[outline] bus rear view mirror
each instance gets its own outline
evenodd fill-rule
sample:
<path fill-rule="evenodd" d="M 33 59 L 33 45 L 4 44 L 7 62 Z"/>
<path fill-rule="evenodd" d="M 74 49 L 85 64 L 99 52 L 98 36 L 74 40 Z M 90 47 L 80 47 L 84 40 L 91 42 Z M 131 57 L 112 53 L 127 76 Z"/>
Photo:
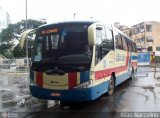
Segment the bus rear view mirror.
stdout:
<path fill-rule="evenodd" d="M 96 45 L 96 33 L 95 35 L 96 28 L 96 24 L 94 24 L 88 27 L 88 39 L 89 45 L 94 46 L 92 45 Z"/>
<path fill-rule="evenodd" d="M 98 26 L 97 28 L 96 26 L 96 30 L 103 30 L 103 28 Z"/>
<path fill-rule="evenodd" d="M 35 29 L 29 29 L 27 30 L 22 33 L 21 32 L 20 42 L 20 46 L 22 49 L 24 45 L 24 41 L 27 40 L 28 34 L 35 31 Z"/>

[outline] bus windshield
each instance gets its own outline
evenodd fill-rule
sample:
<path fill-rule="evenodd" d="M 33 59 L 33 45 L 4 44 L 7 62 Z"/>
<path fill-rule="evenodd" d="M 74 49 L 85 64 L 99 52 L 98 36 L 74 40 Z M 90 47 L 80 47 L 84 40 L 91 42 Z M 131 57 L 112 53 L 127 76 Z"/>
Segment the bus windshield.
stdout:
<path fill-rule="evenodd" d="M 74 24 L 70 25 L 63 25 L 63 28 L 62 25 L 44 28 L 39 29 L 36 36 L 33 59 L 32 58 L 33 62 L 37 62 L 46 61 L 59 64 L 74 64 L 80 63 L 78 64 L 87 63 L 87 64 L 91 63 L 91 60 L 92 50 L 88 43 L 88 26 L 85 24 L 72 25 Z"/>

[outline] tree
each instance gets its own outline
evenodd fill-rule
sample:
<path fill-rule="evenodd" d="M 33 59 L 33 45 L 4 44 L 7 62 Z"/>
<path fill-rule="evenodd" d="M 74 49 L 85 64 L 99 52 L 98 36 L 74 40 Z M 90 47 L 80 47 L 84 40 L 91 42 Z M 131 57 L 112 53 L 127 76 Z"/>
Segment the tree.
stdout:
<path fill-rule="evenodd" d="M 12 52 L 15 58 L 19 58 L 27 56 L 26 55 L 26 51 L 23 47 L 23 49 L 19 46 L 21 45 L 16 45 L 18 46 L 15 46 L 13 51 Z"/>
<path fill-rule="evenodd" d="M 0 40 L 1 38 L 0 47 L 0 54 L 1 54 L 7 57 L 8 58 L 16 58 L 25 57 L 26 54 L 25 47 L 24 45 L 24 49 L 22 49 L 16 44 L 14 44 L 15 41 L 19 42 L 20 36 L 22 32 L 26 30 L 26 21 L 24 20 L 21 21 L 15 24 L 10 24 L 6 29 L 2 30 L 2 32 L 0 34 Z M 37 27 L 39 26 L 43 24 L 45 24 L 40 21 L 38 21 L 30 19 L 28 21 L 27 19 L 28 29 L 38 28 Z M 30 44 L 33 45 L 33 43 Z"/>

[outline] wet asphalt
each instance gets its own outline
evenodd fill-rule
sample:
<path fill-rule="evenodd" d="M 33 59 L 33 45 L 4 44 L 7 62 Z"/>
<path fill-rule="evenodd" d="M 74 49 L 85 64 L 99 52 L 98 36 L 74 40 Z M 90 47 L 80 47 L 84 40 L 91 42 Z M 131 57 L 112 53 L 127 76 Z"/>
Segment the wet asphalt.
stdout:
<path fill-rule="evenodd" d="M 70 117 L 68 118 L 75 117 L 73 118 L 82 117 L 88 117 L 88 118 L 92 117 L 96 118 L 111 117 L 116 117 L 116 116 L 120 117 L 122 111 L 123 112 L 160 112 L 160 67 L 155 68 L 148 66 L 141 66 L 143 67 L 138 67 L 138 69 L 134 79 L 130 79 L 116 87 L 115 91 L 113 96 L 109 96 L 105 94 L 95 101 L 82 103 L 74 106 L 75 107 L 64 107 L 64 109 L 61 109 L 59 103 L 55 106 L 48 108 L 48 103 L 44 100 L 39 100 L 31 96 L 28 86 L 29 82 L 28 78 L 28 74 L 17 75 L 9 74 L 1 74 L 0 77 L 0 113 L 7 112 L 16 112 L 18 117 L 34 118 L 47 117 L 61 118 Z M 0 117 L 1 118 L 1 113 Z M 160 118 L 160 113 L 159 116 Z"/>

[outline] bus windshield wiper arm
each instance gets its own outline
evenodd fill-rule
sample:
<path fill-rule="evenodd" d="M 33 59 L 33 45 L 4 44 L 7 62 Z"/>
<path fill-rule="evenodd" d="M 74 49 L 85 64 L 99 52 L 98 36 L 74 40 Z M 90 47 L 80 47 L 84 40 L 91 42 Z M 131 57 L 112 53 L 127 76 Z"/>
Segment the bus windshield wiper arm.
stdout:
<path fill-rule="evenodd" d="M 39 65 L 34 67 L 33 69 L 34 71 L 38 71 L 39 69 L 43 64 L 41 64 Z"/>

